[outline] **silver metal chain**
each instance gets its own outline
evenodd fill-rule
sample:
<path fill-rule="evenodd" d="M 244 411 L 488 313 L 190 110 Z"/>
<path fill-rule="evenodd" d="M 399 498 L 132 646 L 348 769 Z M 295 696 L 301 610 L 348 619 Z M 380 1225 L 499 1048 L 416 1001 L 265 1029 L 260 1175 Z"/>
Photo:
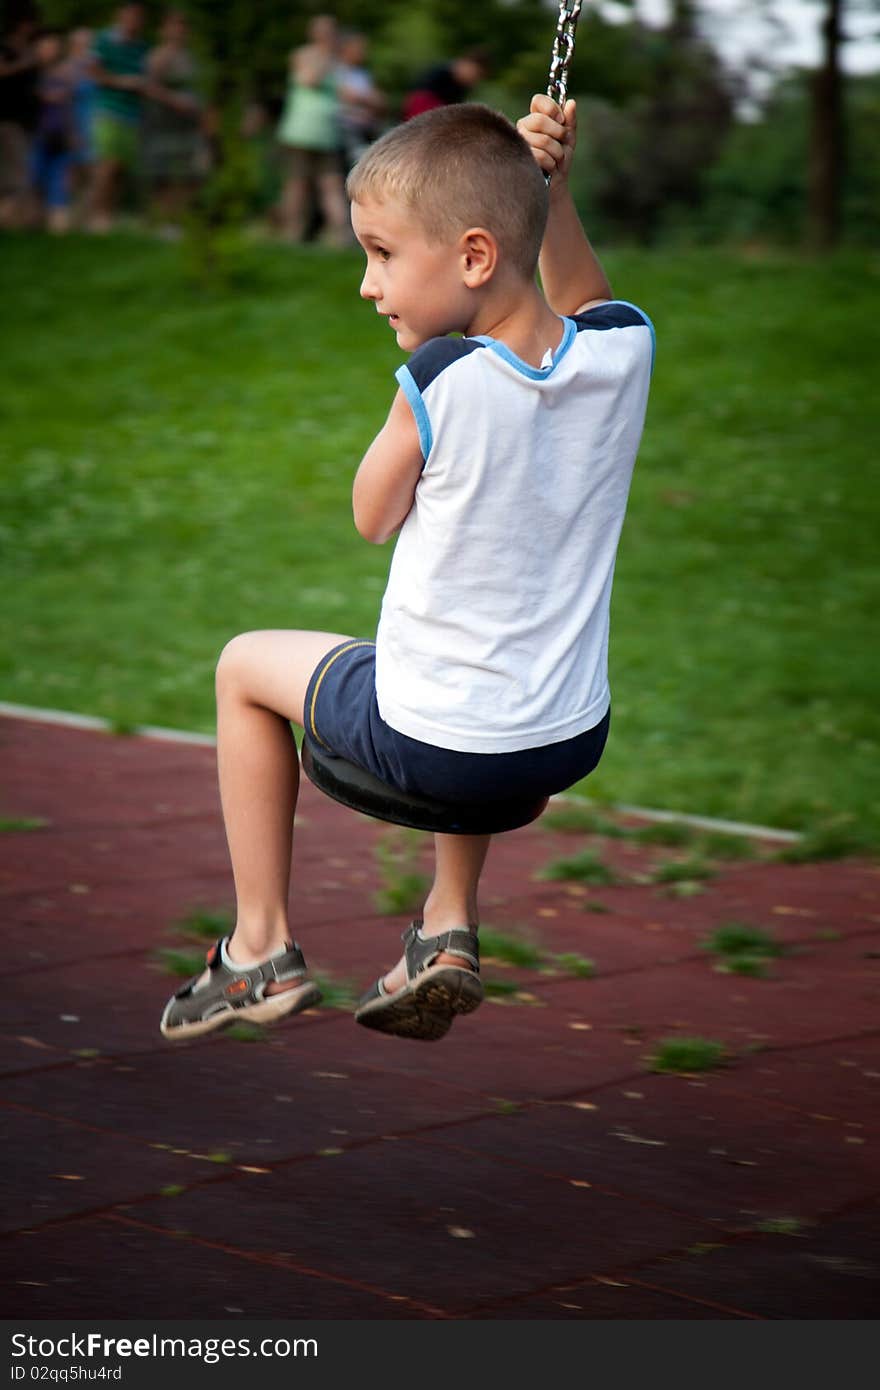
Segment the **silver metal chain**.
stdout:
<path fill-rule="evenodd" d="M 554 37 L 548 81 L 547 93 L 562 109 L 566 99 L 568 75 L 574 51 L 577 22 L 581 12 L 583 0 L 560 0 L 556 33 Z"/>

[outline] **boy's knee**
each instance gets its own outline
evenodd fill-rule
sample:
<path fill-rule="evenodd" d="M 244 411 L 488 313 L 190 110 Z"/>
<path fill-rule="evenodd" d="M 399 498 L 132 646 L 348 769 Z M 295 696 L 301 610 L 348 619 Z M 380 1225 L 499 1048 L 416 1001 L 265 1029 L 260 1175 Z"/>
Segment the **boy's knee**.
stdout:
<path fill-rule="evenodd" d="M 230 693 L 242 685 L 245 676 L 251 665 L 253 649 L 253 633 L 242 633 L 231 639 L 223 648 L 217 662 L 215 677 L 216 693 Z"/>

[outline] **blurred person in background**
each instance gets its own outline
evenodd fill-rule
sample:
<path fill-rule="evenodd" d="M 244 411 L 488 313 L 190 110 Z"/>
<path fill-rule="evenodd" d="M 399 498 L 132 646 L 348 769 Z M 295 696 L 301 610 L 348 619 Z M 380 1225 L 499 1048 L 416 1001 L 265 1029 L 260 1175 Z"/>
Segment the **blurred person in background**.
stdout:
<path fill-rule="evenodd" d="M 140 129 L 148 47 L 142 36 L 145 22 L 145 9 L 141 3 L 128 3 L 117 8 L 112 26 L 98 33 L 92 52 L 91 74 L 95 82 L 93 132 L 96 159 L 90 198 L 89 229 L 95 232 L 108 232 L 112 227 L 121 196 L 123 179 L 135 177 L 139 162 Z"/>
<path fill-rule="evenodd" d="M 29 157 L 31 184 L 38 208 L 37 223 L 56 235 L 67 232 L 71 224 L 71 194 L 70 175 L 76 136 L 74 122 L 72 77 L 66 58 L 64 37 L 57 31 L 45 30 L 37 41 L 39 111 Z"/>
<path fill-rule="evenodd" d="M 405 98 L 402 113 L 403 121 L 408 120 L 421 113 L 439 107 L 465 101 L 474 87 L 488 76 L 490 71 L 490 58 L 487 50 L 479 48 L 470 50 L 448 62 L 436 64 L 422 74 Z"/>
<path fill-rule="evenodd" d="M 342 141 L 339 94 L 337 85 L 338 31 L 335 19 L 329 15 L 317 15 L 308 23 L 308 42 L 290 54 L 287 96 L 277 133 L 282 155 L 283 183 L 280 205 L 281 234 L 287 241 L 298 242 L 305 240 L 314 199 L 331 245 L 344 245 L 350 241 L 347 199 L 341 165 Z"/>
<path fill-rule="evenodd" d="M 15 8 L 10 16 L 8 29 L 0 43 L 0 227 L 8 229 L 22 228 L 33 224 L 35 213 L 29 170 L 29 150 L 41 108 L 37 88 L 39 69 L 36 43 L 39 32 L 39 14 L 33 6 L 24 4 Z"/>
<path fill-rule="evenodd" d="M 177 10 L 169 10 L 161 23 L 158 43 L 149 54 L 146 70 L 148 80 L 143 123 L 143 163 L 154 211 L 158 219 L 160 235 L 170 239 L 180 235 L 181 225 L 199 184 L 208 172 L 207 142 L 202 130 L 203 104 L 198 92 L 198 73 L 196 61 L 189 47 L 189 27 L 185 15 Z"/>
<path fill-rule="evenodd" d="M 80 26 L 69 34 L 66 64 L 72 90 L 73 142 L 70 170 L 70 186 L 73 215 L 77 220 L 92 183 L 95 156 L 92 127 L 95 84 L 91 71 L 91 56 L 93 40 L 92 29 Z"/>
<path fill-rule="evenodd" d="M 340 102 L 340 117 L 344 163 L 346 175 L 381 131 L 381 120 L 387 105 L 385 97 L 376 85 L 366 65 L 367 39 L 362 33 L 347 30 L 340 39 L 337 81 Z"/>

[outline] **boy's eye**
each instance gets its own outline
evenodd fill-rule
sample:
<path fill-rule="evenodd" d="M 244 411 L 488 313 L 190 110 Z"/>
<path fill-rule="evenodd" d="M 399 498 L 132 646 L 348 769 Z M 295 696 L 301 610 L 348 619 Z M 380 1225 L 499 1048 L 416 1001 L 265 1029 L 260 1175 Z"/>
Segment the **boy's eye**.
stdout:
<path fill-rule="evenodd" d="M 385 247 L 377 247 L 377 255 L 382 262 L 387 261 L 390 257 L 390 253 Z"/>

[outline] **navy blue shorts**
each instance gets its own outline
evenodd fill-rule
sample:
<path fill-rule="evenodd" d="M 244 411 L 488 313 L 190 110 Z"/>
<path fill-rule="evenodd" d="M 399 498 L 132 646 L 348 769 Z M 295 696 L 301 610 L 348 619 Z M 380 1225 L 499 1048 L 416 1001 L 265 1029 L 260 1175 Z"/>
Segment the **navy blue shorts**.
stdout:
<path fill-rule="evenodd" d="M 400 790 L 451 803 L 481 804 L 513 797 L 550 796 L 573 785 L 596 768 L 605 746 L 610 722 L 610 710 L 596 727 L 564 742 L 513 752 L 485 754 L 447 750 L 409 737 L 391 728 L 379 714 L 375 685 L 375 644 L 353 639 L 337 646 L 322 659 L 309 681 L 305 704 L 306 729 L 324 746 Z"/>

